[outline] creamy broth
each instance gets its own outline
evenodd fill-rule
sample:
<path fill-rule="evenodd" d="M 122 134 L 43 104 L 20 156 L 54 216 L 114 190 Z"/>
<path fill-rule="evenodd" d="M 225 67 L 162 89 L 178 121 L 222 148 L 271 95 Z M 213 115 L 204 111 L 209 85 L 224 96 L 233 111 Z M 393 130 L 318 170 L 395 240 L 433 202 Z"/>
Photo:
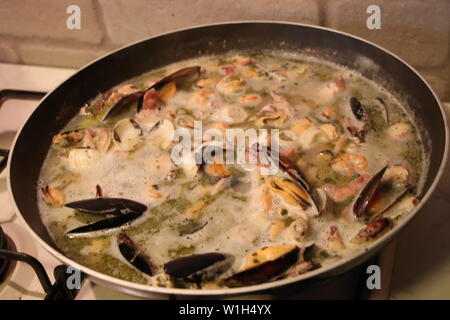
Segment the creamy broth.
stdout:
<path fill-rule="evenodd" d="M 381 236 L 414 208 L 427 167 L 427 160 L 417 127 L 402 105 L 387 91 L 354 72 L 329 63 L 301 56 L 283 55 L 240 55 L 235 53 L 220 57 L 206 57 L 177 63 L 148 73 L 119 85 L 80 108 L 80 112 L 54 140 L 42 169 L 38 188 L 41 217 L 58 246 L 71 258 L 86 266 L 121 279 L 163 287 L 209 288 L 248 285 L 302 274 L 333 263 L 359 250 Z M 192 133 L 195 121 L 201 121 L 204 130 L 215 127 L 220 133 L 232 128 L 279 129 L 280 169 L 273 175 L 260 174 L 263 164 L 174 164 L 171 151 L 178 141 L 172 141 L 174 132 L 181 127 Z M 148 207 L 137 218 L 116 228 L 80 233 L 69 231 L 115 216 L 77 210 L 64 204 L 96 198 L 101 199 L 117 198 L 133 200 Z M 198 256 L 198 260 L 209 258 L 217 262 L 207 275 L 204 267 L 194 275 L 179 276 L 165 263 L 184 257 L 212 252 L 223 253 L 224 256 Z M 151 274 L 140 271 L 119 249 L 118 243 L 128 244 L 150 266 Z M 151 90 L 147 89 L 164 77 L 189 66 L 200 66 L 200 72 L 192 71 L 190 76 L 167 82 Z M 279 271 L 265 274 L 260 266 L 281 263 Z M 292 172 L 301 173 L 307 186 L 294 179 Z M 368 201 L 358 212 L 358 199 Z M 374 187 L 372 196 L 367 185 Z"/>

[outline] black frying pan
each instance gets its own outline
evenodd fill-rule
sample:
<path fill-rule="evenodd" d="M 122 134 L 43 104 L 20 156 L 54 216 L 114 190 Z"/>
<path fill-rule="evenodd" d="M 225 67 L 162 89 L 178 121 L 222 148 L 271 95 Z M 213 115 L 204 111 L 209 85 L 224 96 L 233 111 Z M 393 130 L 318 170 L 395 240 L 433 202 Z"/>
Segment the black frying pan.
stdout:
<path fill-rule="evenodd" d="M 389 242 L 417 212 L 433 191 L 442 172 L 447 155 L 447 127 L 443 110 L 436 96 L 423 79 L 409 66 L 399 58 L 379 47 L 363 40 L 346 34 L 323 28 L 290 23 L 264 22 L 234 22 L 230 23 L 204 26 L 168 33 L 139 42 L 118 50 L 86 66 L 64 82 L 44 98 L 18 134 L 9 159 L 9 188 L 18 212 L 31 234 L 51 253 L 66 264 L 78 267 L 98 282 L 132 294 L 148 297 L 155 293 L 163 294 L 217 295 L 246 293 L 275 288 L 319 277 L 327 277 L 344 272 L 368 259 Z M 316 270 L 301 276 L 248 287 L 218 290 L 198 290 L 158 288 L 127 282 L 102 274 L 80 265 L 68 258 L 54 244 L 40 218 L 37 206 L 37 182 L 42 164 L 51 144 L 52 136 L 60 131 L 77 112 L 81 106 L 97 95 L 124 81 L 150 70 L 181 60 L 211 54 L 221 54 L 231 50 L 265 51 L 275 49 L 304 53 L 326 59 L 360 72 L 364 76 L 383 85 L 403 102 L 421 125 L 423 138 L 431 143 L 429 148 L 430 160 L 429 170 L 419 206 L 386 235 L 371 244 L 368 251 L 341 260 L 334 265 Z"/>

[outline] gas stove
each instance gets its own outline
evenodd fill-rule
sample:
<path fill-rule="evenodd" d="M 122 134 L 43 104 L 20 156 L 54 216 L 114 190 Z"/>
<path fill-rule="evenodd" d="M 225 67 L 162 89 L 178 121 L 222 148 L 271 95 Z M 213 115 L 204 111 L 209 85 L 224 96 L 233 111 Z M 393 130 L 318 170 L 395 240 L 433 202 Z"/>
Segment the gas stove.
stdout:
<path fill-rule="evenodd" d="M 65 266 L 39 246 L 33 238 L 27 232 L 20 221 L 16 216 L 7 192 L 6 181 L 6 169 L 0 176 L 0 229 L 0 249 L 9 251 L 2 256 L 10 258 L 2 260 L 0 251 L 0 299 L 90 299 L 136 299 L 136 298 L 95 284 L 87 278 L 79 291 L 67 291 L 64 285 Z M 2 105 L 0 109 L 0 148 L 9 149 L 17 131 L 36 107 L 40 98 L 67 77 L 73 74 L 76 70 L 4 64 L 0 64 L 0 93 Z M 367 275 L 365 271 L 368 265 L 363 265 L 346 273 L 341 276 L 316 283 L 306 288 L 298 289 L 294 288 L 287 291 L 280 291 L 279 295 L 250 296 L 250 298 L 316 299 L 352 299 L 357 298 L 384 299 L 388 297 L 395 252 L 395 242 L 389 246 L 369 264 L 377 264 L 381 266 L 382 274 L 382 290 L 367 291 L 366 282 Z M 0 154 L 1 159 L 7 154 Z"/>

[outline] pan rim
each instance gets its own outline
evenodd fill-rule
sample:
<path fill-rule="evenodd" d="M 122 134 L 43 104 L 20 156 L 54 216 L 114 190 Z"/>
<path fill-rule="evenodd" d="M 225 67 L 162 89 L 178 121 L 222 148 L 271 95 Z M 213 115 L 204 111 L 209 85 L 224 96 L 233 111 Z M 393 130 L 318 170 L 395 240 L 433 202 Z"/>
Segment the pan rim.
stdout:
<path fill-rule="evenodd" d="M 69 258 L 46 243 L 29 225 L 18 208 L 12 189 L 11 174 L 10 170 L 16 144 L 22 131 L 35 111 L 30 116 L 17 133 L 11 147 L 11 154 L 8 160 L 7 182 L 8 192 L 16 213 L 26 229 L 44 249 L 64 264 L 72 266 L 91 276 L 93 281 L 117 290 L 137 296 L 147 297 L 152 294 L 191 296 L 223 296 L 248 294 L 302 282 L 320 275 L 325 275 L 331 271 L 361 256 L 364 252 L 376 250 L 384 243 L 391 241 L 412 219 L 430 198 L 442 177 L 448 157 L 449 147 L 449 132 L 448 123 L 445 111 L 439 98 L 425 79 L 410 65 L 397 55 L 380 46 L 360 37 L 344 32 L 325 27 L 288 21 L 254 20 L 241 20 L 197 25 L 158 34 L 123 46 L 98 58 L 82 67 L 64 80 L 46 95 L 40 102 L 36 110 L 42 102 L 58 88 L 76 74 L 108 56 L 139 43 L 174 33 L 195 29 L 224 25 L 247 24 L 272 24 L 289 25 L 321 30 L 343 35 L 363 42 L 380 50 L 398 60 L 416 75 L 425 85 L 437 103 L 443 120 L 445 135 L 445 145 L 442 159 L 435 177 L 429 189 L 425 192 L 417 207 L 406 216 L 385 235 L 345 257 L 329 265 L 298 276 L 244 287 L 216 289 L 191 289 L 165 288 L 139 284 L 116 278 L 99 272 L 84 266 Z"/>

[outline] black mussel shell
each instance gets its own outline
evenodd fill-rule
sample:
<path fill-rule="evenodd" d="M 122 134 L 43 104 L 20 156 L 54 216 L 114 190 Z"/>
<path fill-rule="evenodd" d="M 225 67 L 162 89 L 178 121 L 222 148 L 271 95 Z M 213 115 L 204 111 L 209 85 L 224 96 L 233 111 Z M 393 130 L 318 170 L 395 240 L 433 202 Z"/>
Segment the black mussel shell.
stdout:
<path fill-rule="evenodd" d="M 361 103 L 356 97 L 351 97 L 350 100 L 350 104 L 353 115 L 355 116 L 357 120 L 364 122 L 367 122 L 368 120 L 368 116 L 367 111 L 366 111 L 364 106 Z"/>
<path fill-rule="evenodd" d="M 300 251 L 300 247 L 296 247 L 290 251 L 282 256 L 272 261 L 268 261 L 246 270 L 237 273 L 229 277 L 223 281 L 224 285 L 231 287 L 235 287 L 253 285 L 260 283 L 265 282 L 274 278 L 282 274 L 297 262 Z"/>
<path fill-rule="evenodd" d="M 122 255 L 126 260 L 140 271 L 150 276 L 154 275 L 152 271 L 153 267 L 150 261 L 147 257 L 140 253 L 137 247 L 133 241 L 126 235 L 122 233 L 117 235 L 117 243 L 120 251 Z"/>
<path fill-rule="evenodd" d="M 230 268 L 234 260 L 233 256 L 216 252 L 210 252 L 212 253 L 196 254 L 179 258 L 166 263 L 164 267 L 165 272 L 171 277 L 197 283 L 204 281 L 212 280 L 225 271 Z"/>
<path fill-rule="evenodd" d="M 358 196 L 353 206 L 353 212 L 357 218 L 364 216 L 367 208 L 372 199 L 376 192 L 381 182 L 383 176 L 388 166 L 386 166 L 373 176 L 362 190 Z"/>
<path fill-rule="evenodd" d="M 69 238 L 94 237 L 109 234 L 117 228 L 124 227 L 142 215 L 142 213 L 131 212 L 131 213 L 104 219 L 99 221 L 76 228 L 67 232 L 66 235 Z"/>
<path fill-rule="evenodd" d="M 142 213 L 147 210 L 147 206 L 138 202 L 132 200 L 121 198 L 113 198 L 99 197 L 95 198 L 71 202 L 64 205 L 67 207 L 72 208 L 82 212 L 101 215 L 124 215 L 132 212 L 137 213 Z"/>

